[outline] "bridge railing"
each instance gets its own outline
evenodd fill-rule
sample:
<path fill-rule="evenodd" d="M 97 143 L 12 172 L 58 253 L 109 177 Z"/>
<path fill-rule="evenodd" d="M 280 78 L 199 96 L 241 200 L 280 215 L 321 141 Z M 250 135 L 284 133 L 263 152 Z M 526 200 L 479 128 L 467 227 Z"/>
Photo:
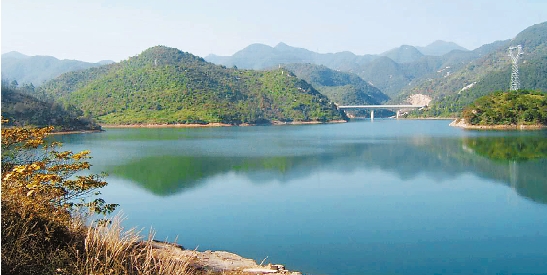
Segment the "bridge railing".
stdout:
<path fill-rule="evenodd" d="M 411 108 L 416 109 L 427 107 L 427 105 L 342 105 L 338 106 L 338 109 L 407 109 Z"/>

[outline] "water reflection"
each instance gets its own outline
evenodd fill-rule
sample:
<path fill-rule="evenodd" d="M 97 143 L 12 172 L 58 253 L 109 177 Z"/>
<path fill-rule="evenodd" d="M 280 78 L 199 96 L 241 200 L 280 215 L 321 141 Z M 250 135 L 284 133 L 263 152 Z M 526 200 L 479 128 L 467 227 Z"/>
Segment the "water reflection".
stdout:
<path fill-rule="evenodd" d="M 547 158 L 547 138 L 542 136 L 511 136 L 507 137 L 481 137 L 470 139 L 464 139 L 464 146 L 467 148 L 480 155 L 496 161 L 507 162 L 507 161 L 516 162 L 524 162 L 529 160 Z"/>
<path fill-rule="evenodd" d="M 105 199 L 121 204 L 129 219 L 125 226 L 160 228 L 159 239 L 178 237 L 183 245 L 204 250 L 228 250 L 259 261 L 266 257 L 308 274 L 492 274 L 541 273 L 546 267 L 547 223 L 544 218 L 547 210 L 547 157 L 532 150 L 543 151 L 546 132 L 474 132 L 448 127 L 444 121 L 377 120 L 372 123 L 284 127 L 239 127 L 212 129 L 116 129 L 96 135 L 78 135 L 65 138 L 70 150 L 91 149 L 93 156 L 94 172 L 108 171 L 110 184 L 104 191 Z"/>
<path fill-rule="evenodd" d="M 446 179 L 454 178 L 464 173 L 472 173 L 486 179 L 492 179 L 512 187 L 522 196 L 537 202 L 547 203 L 547 139 L 542 136 L 507 136 L 452 138 L 417 137 L 376 140 L 361 140 L 353 139 L 336 142 L 332 141 L 318 144 L 322 150 L 295 155 L 258 155 L 244 156 L 240 154 L 198 155 L 194 154 L 152 155 L 145 155 L 117 165 L 109 166 L 108 173 L 131 181 L 159 196 L 168 196 L 201 186 L 209 178 L 228 173 L 237 173 L 245 176 L 255 183 L 259 183 L 273 180 L 283 183 L 310 176 L 321 171 L 350 172 L 366 168 L 377 168 L 394 173 L 402 179 L 411 179 L 424 174 L 441 182 Z M 312 146 L 301 141 L 297 144 L 286 143 L 282 146 Z"/>

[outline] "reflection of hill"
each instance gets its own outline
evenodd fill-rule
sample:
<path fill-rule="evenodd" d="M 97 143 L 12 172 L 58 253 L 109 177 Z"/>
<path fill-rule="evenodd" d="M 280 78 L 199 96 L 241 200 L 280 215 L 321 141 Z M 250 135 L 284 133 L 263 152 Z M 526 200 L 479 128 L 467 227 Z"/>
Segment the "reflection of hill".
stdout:
<path fill-rule="evenodd" d="M 440 181 L 458 176 L 464 173 L 472 173 L 481 177 L 502 182 L 515 188 L 520 195 L 542 203 L 547 203 L 547 158 L 541 158 L 526 162 L 506 162 L 494 161 L 470 149 L 468 144 L 496 144 L 496 148 L 503 151 L 505 145 L 517 143 L 506 138 L 480 138 L 469 138 L 463 145 L 461 140 L 448 138 L 399 139 L 389 140 L 383 143 L 350 142 L 331 146 L 321 153 L 299 156 L 278 156 L 274 157 L 262 156 L 248 157 L 224 156 L 164 156 L 150 157 L 113 167 L 110 174 L 129 179 L 158 195 L 169 195 L 204 184 L 207 178 L 230 172 L 241 173 L 256 182 L 276 180 L 282 182 L 304 177 L 322 171 L 349 172 L 359 170 L 365 167 L 375 167 L 395 173 L 404 179 L 411 178 L 424 174 Z M 546 138 L 532 138 L 536 148 L 545 148 Z M 506 139 L 502 143 L 499 139 Z"/>
<path fill-rule="evenodd" d="M 108 173 L 130 179 L 134 181 L 156 194 L 161 195 L 170 195 L 182 190 L 196 187 L 203 183 L 206 178 L 212 177 L 218 174 L 226 173 L 231 171 L 244 173 L 255 177 L 261 173 L 266 172 L 269 179 L 281 177 L 290 169 L 294 167 L 299 167 L 297 163 L 302 162 L 310 163 L 310 159 L 304 160 L 300 157 L 212 157 L 206 156 L 202 157 L 182 156 L 154 156 L 143 158 L 127 164 L 113 167 Z"/>
<path fill-rule="evenodd" d="M 526 165 L 518 165 L 516 170 L 517 174 L 517 180 L 515 188 L 519 195 L 529 198 L 537 202 L 547 204 L 547 172 L 545 168 L 547 167 L 547 159 L 541 159 L 541 160 L 530 163 Z"/>
<path fill-rule="evenodd" d="M 546 137 L 540 136 L 521 136 L 519 137 L 502 137 L 494 139 L 485 137 L 468 140 L 464 141 L 465 145 L 476 153 L 493 160 L 502 161 L 518 161 L 520 162 L 535 159 L 547 158 L 547 141 Z"/>
<path fill-rule="evenodd" d="M 482 137 L 464 140 L 464 147 L 479 156 L 485 157 L 493 166 L 493 162 L 505 169 L 493 171 L 488 175 L 491 177 L 498 175 L 500 180 L 507 184 L 516 190 L 519 195 L 526 197 L 538 202 L 547 203 L 547 169 L 547 137 L 540 135 L 534 135 L 530 136 L 509 136 L 492 138 Z"/>

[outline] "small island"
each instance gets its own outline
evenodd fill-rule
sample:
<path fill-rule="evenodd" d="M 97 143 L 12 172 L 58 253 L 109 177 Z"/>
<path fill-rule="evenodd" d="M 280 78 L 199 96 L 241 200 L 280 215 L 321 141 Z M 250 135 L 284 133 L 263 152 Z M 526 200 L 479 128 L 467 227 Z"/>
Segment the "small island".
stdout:
<path fill-rule="evenodd" d="M 520 130 L 529 129 L 542 129 L 547 127 L 547 94 L 537 91 L 519 90 L 506 92 L 499 91 L 482 97 L 463 109 L 461 117 L 452 122 L 450 126 L 460 127 L 467 129 L 498 129 L 502 130 L 511 129 L 516 129 Z"/>

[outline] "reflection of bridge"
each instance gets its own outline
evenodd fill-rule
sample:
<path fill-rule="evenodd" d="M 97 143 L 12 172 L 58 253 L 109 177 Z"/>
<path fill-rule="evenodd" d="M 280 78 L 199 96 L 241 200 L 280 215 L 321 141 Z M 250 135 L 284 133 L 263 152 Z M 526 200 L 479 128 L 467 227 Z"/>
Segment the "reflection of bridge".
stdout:
<path fill-rule="evenodd" d="M 374 118 L 374 109 L 383 109 L 396 110 L 396 114 L 397 112 L 396 118 L 398 119 L 400 115 L 400 111 L 403 109 L 420 109 L 428 106 L 426 105 L 357 105 L 353 106 L 338 106 L 338 109 L 367 109 L 371 110 L 371 120 L 375 119 Z"/>

